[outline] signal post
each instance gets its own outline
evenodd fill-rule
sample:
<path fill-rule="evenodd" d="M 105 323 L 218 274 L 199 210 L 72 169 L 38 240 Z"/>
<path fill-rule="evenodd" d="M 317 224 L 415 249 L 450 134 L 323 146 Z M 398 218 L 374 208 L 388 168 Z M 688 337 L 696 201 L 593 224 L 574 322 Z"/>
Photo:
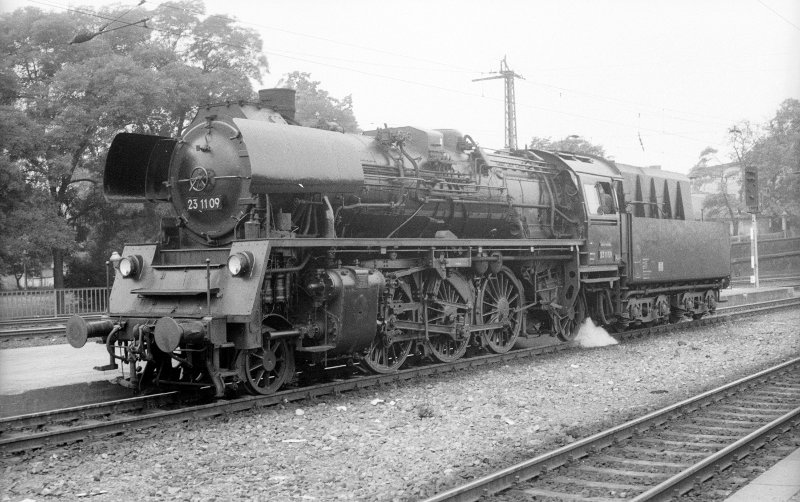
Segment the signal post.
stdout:
<path fill-rule="evenodd" d="M 744 165 L 744 197 L 747 208 L 747 212 L 751 213 L 751 267 L 753 271 L 751 278 L 751 283 L 754 283 L 755 287 L 759 288 L 758 247 L 758 234 L 757 215 L 760 211 L 759 200 L 758 173 L 754 166 Z"/>

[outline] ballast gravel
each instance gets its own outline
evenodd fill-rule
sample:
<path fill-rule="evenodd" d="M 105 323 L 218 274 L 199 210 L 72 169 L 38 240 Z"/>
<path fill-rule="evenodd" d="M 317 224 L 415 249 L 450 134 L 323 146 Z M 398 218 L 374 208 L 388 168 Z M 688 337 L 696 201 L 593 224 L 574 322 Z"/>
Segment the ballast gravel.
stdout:
<path fill-rule="evenodd" d="M 800 356 L 800 310 L 792 309 L 703 328 L 596 348 L 583 348 L 418 380 L 209 419 L 140 430 L 92 442 L 0 457 L 0 498 L 2 502 L 62 500 L 118 501 L 123 500 L 221 500 L 326 501 L 330 500 L 401 501 L 417 500 L 483 475 L 770 366 Z"/>

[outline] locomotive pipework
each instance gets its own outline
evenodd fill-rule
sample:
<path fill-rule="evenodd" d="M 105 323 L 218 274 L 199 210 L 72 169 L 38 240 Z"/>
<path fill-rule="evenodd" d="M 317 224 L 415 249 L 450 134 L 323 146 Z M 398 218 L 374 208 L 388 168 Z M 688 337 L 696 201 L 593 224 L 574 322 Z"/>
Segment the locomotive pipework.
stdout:
<path fill-rule="evenodd" d="M 104 190 L 109 200 L 131 202 L 148 200 L 171 204 L 176 216 L 162 219 L 159 242 L 126 245 L 116 269 L 108 317 L 99 321 L 69 320 L 68 339 L 78 348 L 93 336 L 109 341 L 110 365 L 125 361 L 130 386 L 211 386 L 219 396 L 237 390 L 266 395 L 294 381 L 296 368 L 313 370 L 346 363 L 378 372 L 397 371 L 412 355 L 443 362 L 458 360 L 470 346 L 495 352 L 510 351 L 520 336 L 551 336 L 570 341 L 586 316 L 615 327 L 712 313 L 729 272 L 725 231 L 709 223 L 686 220 L 691 208 L 687 181 L 678 175 L 616 164 L 594 157 L 530 149 L 510 151 L 481 148 L 471 137 L 452 129 L 385 127 L 358 135 L 301 127 L 294 122 L 293 90 L 261 90 L 259 103 L 231 102 L 203 107 L 180 139 L 120 133 L 111 145 L 105 167 Z"/>

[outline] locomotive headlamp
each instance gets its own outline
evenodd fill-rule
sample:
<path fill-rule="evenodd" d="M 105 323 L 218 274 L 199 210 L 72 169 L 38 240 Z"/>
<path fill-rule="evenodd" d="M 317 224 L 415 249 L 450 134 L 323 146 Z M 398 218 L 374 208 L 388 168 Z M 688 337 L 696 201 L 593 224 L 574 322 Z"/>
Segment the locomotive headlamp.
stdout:
<path fill-rule="evenodd" d="M 248 251 L 238 252 L 234 253 L 228 258 L 227 265 L 229 271 L 232 276 L 240 276 L 248 274 L 252 269 L 254 262 L 254 257 L 252 253 Z"/>
<path fill-rule="evenodd" d="M 139 255 L 130 255 L 119 260 L 119 270 L 123 278 L 127 278 L 131 277 L 137 279 L 142 271 L 143 265 L 143 258 Z"/>

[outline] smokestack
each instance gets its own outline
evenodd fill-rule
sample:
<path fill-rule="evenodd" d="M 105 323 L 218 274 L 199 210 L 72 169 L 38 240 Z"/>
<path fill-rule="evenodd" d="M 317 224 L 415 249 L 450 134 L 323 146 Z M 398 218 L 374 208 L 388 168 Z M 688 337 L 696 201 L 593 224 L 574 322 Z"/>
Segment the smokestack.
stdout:
<path fill-rule="evenodd" d="M 293 122 L 295 118 L 296 107 L 295 103 L 296 93 L 295 89 L 283 88 L 275 88 L 271 89 L 265 89 L 259 90 L 259 100 L 261 104 L 274 110 Z"/>

